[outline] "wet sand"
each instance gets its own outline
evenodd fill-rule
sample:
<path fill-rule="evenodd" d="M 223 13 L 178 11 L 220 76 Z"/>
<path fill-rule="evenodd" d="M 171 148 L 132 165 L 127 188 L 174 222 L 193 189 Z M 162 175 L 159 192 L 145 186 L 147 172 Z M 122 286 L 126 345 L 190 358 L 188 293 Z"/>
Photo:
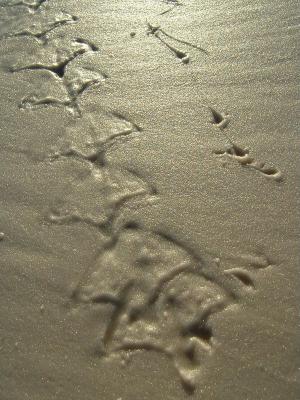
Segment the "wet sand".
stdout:
<path fill-rule="evenodd" d="M 1 174 L 0 217 L 1 291 L 0 314 L 0 399 L 65 399 L 138 400 L 163 399 L 296 400 L 300 396 L 299 355 L 299 156 L 298 107 L 299 97 L 297 69 L 299 41 L 296 1 L 269 1 L 246 3 L 242 1 L 138 1 L 87 2 L 44 0 L 0 0 Z"/>

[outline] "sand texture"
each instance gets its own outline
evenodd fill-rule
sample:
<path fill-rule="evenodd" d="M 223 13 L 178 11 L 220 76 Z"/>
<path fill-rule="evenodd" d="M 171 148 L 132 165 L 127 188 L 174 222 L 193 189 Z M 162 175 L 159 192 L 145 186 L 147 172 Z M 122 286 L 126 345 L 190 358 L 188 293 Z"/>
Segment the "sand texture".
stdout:
<path fill-rule="evenodd" d="M 300 398 L 299 239 L 300 152 L 299 127 L 299 5 L 297 1 L 189 0 L 0 0 L 0 145 L 0 400 L 187 400 L 296 400 Z"/>

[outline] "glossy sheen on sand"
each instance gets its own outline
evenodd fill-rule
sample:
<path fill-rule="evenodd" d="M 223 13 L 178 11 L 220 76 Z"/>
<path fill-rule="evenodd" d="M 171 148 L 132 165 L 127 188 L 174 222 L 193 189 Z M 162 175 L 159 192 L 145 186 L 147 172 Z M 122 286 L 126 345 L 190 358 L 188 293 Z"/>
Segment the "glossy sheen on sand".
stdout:
<path fill-rule="evenodd" d="M 283 2 L 204 1 L 142 0 L 116 1 L 0 0 L 1 173 L 0 224 L 1 299 L 0 308 L 0 399 L 88 399 L 114 400 L 203 399 L 296 400 L 300 397 L 298 307 L 299 299 L 299 151 L 297 69 L 298 32 L 297 5 L 295 1 Z"/>

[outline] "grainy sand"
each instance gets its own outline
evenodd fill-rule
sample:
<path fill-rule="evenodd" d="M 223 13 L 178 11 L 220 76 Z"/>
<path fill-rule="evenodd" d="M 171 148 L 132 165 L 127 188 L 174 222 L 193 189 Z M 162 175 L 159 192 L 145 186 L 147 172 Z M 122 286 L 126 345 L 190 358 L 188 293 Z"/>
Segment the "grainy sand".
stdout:
<path fill-rule="evenodd" d="M 299 352 L 299 177 L 298 82 L 299 19 L 296 1 L 188 0 L 116 0 L 112 1 L 0 0 L 0 133 L 1 137 L 0 246 L 0 398 L 4 400 L 46 400 L 55 399 L 88 400 L 201 400 L 295 400 L 300 397 Z"/>

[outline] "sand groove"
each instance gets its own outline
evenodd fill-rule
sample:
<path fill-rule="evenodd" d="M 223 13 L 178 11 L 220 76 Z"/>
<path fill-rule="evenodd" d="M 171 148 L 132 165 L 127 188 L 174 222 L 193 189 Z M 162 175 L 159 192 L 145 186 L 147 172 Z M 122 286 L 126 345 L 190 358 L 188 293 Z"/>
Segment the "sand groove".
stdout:
<path fill-rule="evenodd" d="M 90 305 L 110 302 L 115 308 L 105 334 L 100 343 L 100 354 L 108 360 L 112 357 L 129 357 L 138 351 L 154 351 L 166 355 L 172 362 L 185 390 L 189 393 L 194 392 L 203 367 L 205 358 L 213 354 L 216 342 L 209 320 L 213 314 L 222 312 L 234 302 L 238 302 L 241 297 L 240 286 L 253 287 L 254 283 L 246 269 L 242 268 L 221 271 L 195 257 L 185 245 L 171 239 L 166 235 L 150 232 L 134 223 L 130 223 L 115 231 L 107 247 L 92 266 L 88 268 L 71 297 L 75 307 L 81 303 Z M 230 276 L 236 279 L 226 281 Z"/>
<path fill-rule="evenodd" d="M 31 1 L 21 0 L 2 0 L 0 3 L 0 7 L 12 7 L 23 6 L 28 8 L 31 12 L 35 12 L 41 8 L 44 4 L 49 2 L 51 0 L 35 0 Z"/>
<path fill-rule="evenodd" d="M 184 5 L 182 4 L 184 3 L 177 1 L 179 0 L 162 0 L 162 2 L 166 4 L 172 6 L 168 8 L 160 13 L 159 14 L 159 15 L 163 15 L 167 14 L 175 9 L 176 7 Z"/>
<path fill-rule="evenodd" d="M 31 37 L 36 39 L 42 44 L 46 44 L 48 40 L 48 34 L 58 28 L 64 26 L 68 24 L 76 23 L 79 19 L 76 17 L 66 13 L 60 13 L 62 14 L 57 14 L 52 18 L 47 18 L 47 14 L 39 15 L 39 14 L 25 16 L 24 15 L 23 20 L 18 19 L 15 21 L 17 26 L 12 26 L 10 31 L 0 36 L 0 40 L 11 38 L 26 37 Z"/>
<path fill-rule="evenodd" d="M 60 48 L 58 40 L 49 40 L 48 34 L 58 28 L 65 28 L 67 25 L 78 22 L 78 18 L 66 13 L 54 14 L 54 17 L 48 17 L 48 11 L 38 10 L 45 1 L 37 1 L 32 3 L 22 2 L 7 3 L 1 7 L 10 7 L 24 5 L 35 11 L 33 15 L 16 16 L 12 27 L 8 28 L 10 30 L 3 34 L 0 39 L 22 38 L 29 37 L 36 39 L 43 48 L 45 54 L 53 58 L 53 49 L 55 59 L 53 62 L 47 63 L 38 60 L 34 63 L 25 63 L 20 60 L 16 65 L 11 65 L 9 71 L 13 73 L 31 71 L 50 71 L 55 79 L 60 81 L 65 94 L 62 98 L 56 98 L 51 95 L 41 96 L 37 93 L 26 96 L 24 96 L 20 104 L 20 109 L 34 109 L 44 107 L 63 107 L 75 117 L 81 117 L 82 113 L 80 108 L 79 101 L 80 97 L 91 87 L 105 81 L 109 76 L 104 72 L 78 66 L 78 62 L 85 54 L 98 52 L 98 47 L 93 43 L 81 37 L 73 39 L 68 48 Z"/>
<path fill-rule="evenodd" d="M 170 44 L 166 39 L 168 39 L 174 42 L 179 43 L 197 50 L 207 55 L 209 54 L 208 51 L 197 45 L 191 43 L 182 39 L 177 38 L 174 36 L 168 33 L 163 29 L 159 26 L 152 25 L 148 21 L 147 26 L 147 30 L 146 32 L 148 36 L 151 35 L 160 42 L 175 55 L 175 57 L 179 59 L 182 63 L 187 64 L 190 62 L 190 56 L 188 53 L 176 48 L 175 46 Z"/>
<path fill-rule="evenodd" d="M 220 112 L 209 106 L 205 106 L 208 107 L 212 115 L 212 124 L 221 130 L 227 142 L 226 150 L 213 150 L 213 154 L 223 158 L 225 156 L 234 160 L 238 162 L 241 166 L 250 168 L 255 170 L 259 172 L 264 176 L 272 179 L 279 182 L 282 181 L 283 177 L 280 170 L 273 166 L 269 166 L 264 162 L 256 161 L 253 157 L 249 155 L 249 151 L 247 148 L 243 148 L 234 143 L 230 138 L 227 132 L 224 131 L 228 126 L 230 122 L 230 117 L 227 113 Z"/>

